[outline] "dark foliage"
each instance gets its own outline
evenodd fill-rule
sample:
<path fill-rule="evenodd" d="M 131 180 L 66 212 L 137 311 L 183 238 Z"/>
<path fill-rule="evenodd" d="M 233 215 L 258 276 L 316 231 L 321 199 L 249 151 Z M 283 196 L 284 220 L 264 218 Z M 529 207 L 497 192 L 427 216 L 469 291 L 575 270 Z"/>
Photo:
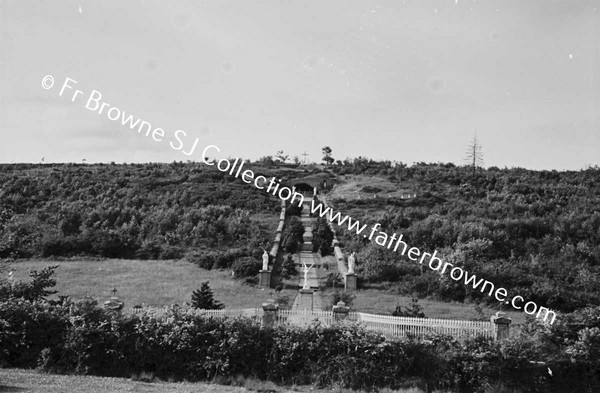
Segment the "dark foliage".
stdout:
<path fill-rule="evenodd" d="M 288 279 L 298 274 L 295 263 L 293 259 L 292 255 L 287 255 L 287 256 L 284 260 L 281 269 L 281 277 L 285 279 Z"/>
<path fill-rule="evenodd" d="M 571 316 L 578 326 L 563 333 L 567 325 L 554 329 L 538 326 L 526 335 L 501 342 L 495 342 L 479 338 L 460 342 L 446 336 L 432 336 L 424 341 L 405 339 L 392 342 L 352 324 L 341 324 L 329 327 L 317 324 L 302 329 L 283 325 L 275 328 L 261 328 L 258 320 L 239 318 L 222 320 L 193 314 L 179 308 L 172 308 L 165 316 L 157 318 L 151 314 L 124 316 L 104 311 L 93 301 L 66 302 L 52 305 L 40 301 L 30 302 L 13 298 L 0 303 L 0 367 L 39 368 L 46 371 L 121 377 L 150 373 L 161 379 L 188 380 L 192 381 L 209 380 L 216 376 L 229 377 L 242 376 L 262 379 L 290 385 L 313 384 L 323 387 L 341 387 L 359 389 L 396 388 L 413 384 L 434 389 L 482 393 L 493 387 L 529 392 L 565 393 L 570 392 L 594 393 L 600 384 L 598 308 Z M 552 340 L 560 343 L 548 345 Z"/>
<path fill-rule="evenodd" d="M 203 309 L 218 310 L 224 308 L 224 304 L 214 299 L 214 295 L 209 285 L 209 281 L 206 281 L 201 284 L 201 288 L 194 291 L 192 295 L 191 302 L 192 307 L 199 309 Z"/>
<path fill-rule="evenodd" d="M 253 277 L 257 275 L 262 267 L 262 262 L 259 260 L 252 257 L 246 257 L 236 260 L 232 267 L 236 278 L 240 278 Z"/>
<path fill-rule="evenodd" d="M 273 235 L 253 217 L 258 213 L 276 213 L 278 204 L 277 199 L 205 164 L 187 163 L 168 164 L 98 165 L 0 165 L 0 258 L 15 257 L 44 257 L 86 255 L 116 258 L 172 259 L 181 257 L 191 250 L 222 249 L 244 246 L 259 248 Z"/>
<path fill-rule="evenodd" d="M 312 243 L 313 245 L 313 252 L 320 252 L 322 256 L 331 255 L 333 252 L 333 246 L 332 244 L 334 236 L 333 232 L 330 227 L 326 219 L 320 217 L 315 220 L 312 233 L 313 235 Z"/>
<path fill-rule="evenodd" d="M 289 216 L 301 216 L 302 211 L 303 209 L 303 205 L 299 205 L 298 203 L 291 203 L 286 209 L 286 215 Z"/>
<path fill-rule="evenodd" d="M 426 317 L 423 311 L 423 307 L 418 303 L 418 296 L 412 296 L 411 303 L 409 307 L 404 308 L 400 305 L 397 305 L 392 315 L 393 316 L 405 317 L 424 318 Z"/>
<path fill-rule="evenodd" d="M 283 249 L 287 252 L 292 253 L 296 253 L 299 249 L 299 245 L 303 243 L 303 236 L 305 231 L 304 226 L 298 217 L 292 216 L 287 222 L 285 227 L 282 233 L 281 242 Z"/>
<path fill-rule="evenodd" d="M 386 198 L 352 200 L 335 199 L 330 202 L 337 210 L 368 226 L 380 222 L 382 232 L 403 234 L 403 240 L 425 252 L 437 250 L 439 257 L 493 283 L 540 305 L 565 312 L 600 303 L 600 214 L 597 208 L 600 204 L 600 167 L 577 171 L 533 171 L 520 168 L 504 169 L 492 168 L 478 170 L 474 176 L 471 168 L 444 164 L 417 163 L 409 167 L 401 163 L 392 168 L 391 163 L 359 158 L 331 168 L 337 173 L 385 176 L 401 189 L 418 190 L 417 197 L 408 199 Z M 340 228 L 338 237 L 347 249 L 356 250 L 360 263 L 356 269 L 367 282 L 393 282 L 401 293 L 458 301 L 470 300 L 496 304 L 494 298 L 452 280 L 441 280 L 439 276 L 394 252 Z"/>
<path fill-rule="evenodd" d="M 44 268 L 40 271 L 35 270 L 31 270 L 29 274 L 31 280 L 27 282 L 19 281 L 14 282 L 6 281 L 0 281 L 0 301 L 4 301 L 10 298 L 18 298 L 30 301 L 44 300 L 46 297 L 57 293 L 57 291 L 50 289 L 56 285 L 56 280 L 52 277 L 59 266 L 55 265 Z"/>

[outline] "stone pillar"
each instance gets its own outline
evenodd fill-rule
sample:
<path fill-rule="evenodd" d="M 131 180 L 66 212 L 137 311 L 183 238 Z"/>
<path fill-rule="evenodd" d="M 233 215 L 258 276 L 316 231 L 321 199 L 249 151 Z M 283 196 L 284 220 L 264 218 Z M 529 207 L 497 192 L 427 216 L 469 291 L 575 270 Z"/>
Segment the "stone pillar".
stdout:
<path fill-rule="evenodd" d="M 506 313 L 498 311 L 497 313 L 490 318 L 492 323 L 494 324 L 495 334 L 495 339 L 498 340 L 508 339 L 510 336 L 510 325 L 512 320 L 506 316 Z"/>
<path fill-rule="evenodd" d="M 262 327 L 272 327 L 276 324 L 278 316 L 279 305 L 275 303 L 273 299 L 268 299 L 267 302 L 262 304 L 263 310 L 264 312 L 262 320 Z"/>
<path fill-rule="evenodd" d="M 346 306 L 344 302 L 343 301 L 339 301 L 333 308 L 334 321 L 339 322 L 345 320 L 348 316 L 350 308 Z"/>
<path fill-rule="evenodd" d="M 345 275 L 345 290 L 350 291 L 355 291 L 357 288 L 357 278 L 356 274 L 352 273 L 350 273 Z"/>
<path fill-rule="evenodd" d="M 260 270 L 259 273 L 259 286 L 264 288 L 268 288 L 270 287 L 270 283 L 271 271 L 267 270 Z"/>
<path fill-rule="evenodd" d="M 299 309 L 307 309 L 312 311 L 313 309 L 313 292 L 315 292 L 311 289 L 300 289 L 300 294 Z"/>

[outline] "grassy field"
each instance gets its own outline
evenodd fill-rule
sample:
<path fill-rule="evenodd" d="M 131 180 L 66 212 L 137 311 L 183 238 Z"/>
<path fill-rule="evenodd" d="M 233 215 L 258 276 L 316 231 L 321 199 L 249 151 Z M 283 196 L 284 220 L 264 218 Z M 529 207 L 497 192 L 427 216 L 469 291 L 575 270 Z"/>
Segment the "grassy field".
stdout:
<path fill-rule="evenodd" d="M 354 391 L 344 389 L 324 390 L 307 387 L 300 387 L 282 388 L 271 383 L 245 379 L 233 381 L 237 386 L 228 386 L 204 383 L 178 383 L 156 382 L 141 382 L 128 379 L 94 377 L 90 376 L 72 376 L 41 374 L 35 371 L 10 369 L 0 369 L 0 392 L 45 393 L 62 393 L 66 392 L 87 393 L 123 393 L 127 392 L 146 393 L 195 393 L 199 392 L 222 393 L 231 393 L 252 391 L 267 393 L 311 392 L 318 393 L 350 393 Z M 403 390 L 382 390 L 381 393 L 422 393 L 421 389 L 413 389 Z"/>
<path fill-rule="evenodd" d="M 161 306 L 176 303 L 190 302 L 192 291 L 200 287 L 201 282 L 208 280 L 217 300 L 221 301 L 230 309 L 258 307 L 269 298 L 276 295 L 274 289 L 268 290 L 244 284 L 242 280 L 234 280 L 228 270 L 205 270 L 185 261 L 100 260 L 84 260 L 50 261 L 29 260 L 16 262 L 12 266 L 16 279 L 26 279 L 30 269 L 40 269 L 52 265 L 59 265 L 56 274 L 58 295 L 68 295 L 74 298 L 91 297 L 102 302 L 112 295 L 110 291 L 114 288 L 118 290 L 117 294 L 125 303 L 126 307 L 132 307 L 137 304 L 147 306 Z M 380 289 L 357 290 L 353 309 L 360 312 L 387 314 L 393 312 L 397 304 L 408 306 L 411 298 Z M 473 304 L 450 303 L 424 299 L 419 301 L 427 317 L 434 318 L 476 320 L 479 316 Z M 280 295 L 287 295 L 291 304 L 297 293 L 297 286 L 300 276 L 294 276 Z M 328 262 L 329 270 L 320 269 L 321 285 L 324 285 L 324 278 L 328 272 L 339 273 L 335 258 L 329 255 L 320 262 Z M 524 319 L 524 314 L 519 312 L 507 312 L 515 324 L 520 324 Z M 323 305 L 329 304 L 332 289 L 321 290 Z M 483 306 L 483 315 L 487 319 L 497 311 Z"/>
<path fill-rule="evenodd" d="M 42 261 L 34 260 L 14 262 L 12 267 L 16 279 L 26 279 L 30 269 L 40 269 L 52 265 L 59 265 L 55 277 L 57 281 L 56 289 L 59 295 L 67 295 L 77 298 L 89 297 L 102 301 L 110 297 L 112 288 L 118 289 L 117 295 L 125 302 L 126 308 L 136 305 L 159 306 L 189 302 L 193 291 L 201 286 L 201 282 L 208 280 L 217 300 L 224 302 L 227 309 L 258 307 L 269 298 L 271 292 L 256 287 L 243 284 L 243 281 L 232 279 L 229 271 L 221 270 L 205 270 L 185 261 L 115 260 L 74 260 L 65 261 Z"/>
<path fill-rule="evenodd" d="M 412 182 L 407 182 L 401 185 L 395 184 L 382 176 L 350 175 L 343 175 L 341 183 L 335 185 L 331 192 L 327 196 L 329 200 L 337 198 L 341 198 L 346 200 L 367 199 L 374 198 L 375 195 L 384 198 L 399 198 L 404 194 L 408 193 L 412 194 L 418 192 Z M 366 187 L 377 188 L 381 190 L 377 192 L 364 192 L 362 189 Z"/>

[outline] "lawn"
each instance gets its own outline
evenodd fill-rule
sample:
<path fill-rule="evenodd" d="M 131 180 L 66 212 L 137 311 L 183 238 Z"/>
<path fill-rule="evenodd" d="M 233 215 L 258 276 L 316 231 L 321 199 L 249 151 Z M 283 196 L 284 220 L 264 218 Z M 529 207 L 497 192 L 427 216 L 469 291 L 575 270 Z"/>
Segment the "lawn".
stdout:
<path fill-rule="evenodd" d="M 393 312 L 397 304 L 407 307 L 411 302 L 411 297 L 404 296 L 377 289 L 365 289 L 356 292 L 355 307 L 357 311 L 373 313 L 389 313 Z M 476 320 L 479 316 L 475 308 L 475 304 L 454 302 L 446 302 L 427 299 L 420 299 L 418 302 L 423 308 L 425 315 L 430 318 L 454 319 L 467 320 Z M 508 311 L 507 314 L 512 319 L 514 324 L 519 324 L 525 320 L 525 313 L 513 311 Z M 486 321 L 499 310 L 482 305 L 482 311 Z"/>
<path fill-rule="evenodd" d="M 156 382 L 141 382 L 128 379 L 85 376 L 71 376 L 42 374 L 35 371 L 14 369 L 0 369 L 0 392 L 45 393 L 62 393 L 66 392 L 87 393 L 123 393 L 127 392 L 146 393 L 186 393 L 207 392 L 216 393 L 245 392 L 249 391 L 279 393 L 303 392 L 326 393 L 350 393 L 355 391 L 344 389 L 323 390 L 310 387 L 297 387 L 283 388 L 268 382 L 263 382 L 250 379 L 241 379 L 233 381 L 237 386 L 229 386 L 205 383 L 178 383 Z M 422 393 L 421 389 L 412 389 L 404 390 L 393 390 L 383 389 L 380 393 Z"/>
<path fill-rule="evenodd" d="M 271 291 L 244 284 L 242 280 L 234 280 L 228 270 L 204 270 L 186 261 L 118 260 L 88 260 L 75 259 L 64 261 L 41 261 L 37 260 L 19 261 L 12 264 L 15 278 L 25 280 L 30 269 L 40 269 L 52 265 L 59 265 L 56 275 L 58 295 L 68 295 L 74 298 L 91 297 L 102 302 L 112 295 L 111 290 L 116 287 L 118 295 L 125 303 L 125 307 L 131 307 L 135 305 L 160 306 L 178 303 L 189 302 L 193 291 L 201 286 L 201 282 L 208 280 L 216 299 L 224 303 L 230 309 L 258 307 L 270 297 Z"/>
<path fill-rule="evenodd" d="M 128 308 L 138 304 L 146 306 L 161 306 L 176 303 L 190 302 L 192 291 L 200 287 L 201 282 L 208 280 L 216 299 L 224 303 L 228 309 L 259 307 L 268 299 L 276 296 L 274 289 L 267 290 L 245 284 L 240 280 L 233 279 L 229 270 L 204 270 L 186 261 L 116 260 L 88 260 L 75 259 L 64 261 L 47 261 L 31 260 L 15 262 L 12 266 L 15 278 L 25 280 L 30 269 L 40 269 L 52 265 L 59 265 L 56 275 L 58 295 L 68 295 L 74 298 L 91 297 L 102 302 L 111 296 L 111 290 L 116 287 L 118 295 Z M 411 298 L 382 289 L 357 290 L 353 306 L 354 311 L 381 314 L 392 314 L 397 304 L 408 306 Z M 476 320 L 479 316 L 472 304 L 453 303 L 422 299 L 418 302 L 423 308 L 426 316 L 432 318 Z M 328 256 L 320 262 L 327 262 L 329 269 L 319 269 L 320 283 L 324 287 L 326 274 L 339 272 L 335 258 Z M 280 293 L 288 297 L 291 305 L 297 293 L 297 286 L 300 276 L 294 276 Z M 523 322 L 525 315 L 519 312 L 507 312 L 516 326 Z M 330 304 L 331 289 L 324 289 L 320 292 L 324 306 Z M 487 320 L 496 310 L 483 306 L 483 314 Z"/>

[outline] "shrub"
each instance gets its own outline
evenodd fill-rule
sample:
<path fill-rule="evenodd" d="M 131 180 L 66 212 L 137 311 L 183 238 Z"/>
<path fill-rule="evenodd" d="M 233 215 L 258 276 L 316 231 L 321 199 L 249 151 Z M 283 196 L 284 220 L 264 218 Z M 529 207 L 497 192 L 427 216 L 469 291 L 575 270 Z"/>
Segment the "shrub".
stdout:
<path fill-rule="evenodd" d="M 328 287 L 342 287 L 344 286 L 344 282 L 341 274 L 339 273 L 328 273 L 326 277 L 325 285 Z"/>
<path fill-rule="evenodd" d="M 351 307 L 356 296 L 353 294 L 349 292 L 347 292 L 343 290 L 335 290 L 332 294 L 330 300 L 331 300 L 330 305 L 330 307 L 335 306 L 340 301 L 344 302 L 347 307 Z"/>
<path fill-rule="evenodd" d="M 313 235 L 312 243 L 313 245 L 313 252 L 321 251 L 320 252 L 322 256 L 331 255 L 333 252 L 333 248 L 332 244 L 334 236 L 333 232 L 330 227 L 327 221 L 323 218 L 319 217 L 315 222 L 312 233 Z"/>
<path fill-rule="evenodd" d="M 425 313 L 423 312 L 423 308 L 418 302 L 418 297 L 415 295 L 413 295 L 410 306 L 405 308 L 404 309 L 401 305 L 397 305 L 393 313 L 392 314 L 393 316 L 406 317 L 425 318 Z"/>
<path fill-rule="evenodd" d="M 367 193 L 378 193 L 382 191 L 382 189 L 378 187 L 374 186 L 365 186 L 363 187 L 362 187 L 361 191 Z"/>
<path fill-rule="evenodd" d="M 291 203 L 286 209 L 286 215 L 289 216 L 301 216 L 302 210 L 303 210 L 303 206 L 298 204 L 299 203 Z"/>
<path fill-rule="evenodd" d="M 262 267 L 262 263 L 258 260 L 251 257 L 245 257 L 240 259 L 239 259 L 234 263 L 232 267 L 236 278 L 253 277 L 257 275 Z"/>
<path fill-rule="evenodd" d="M 303 243 L 303 236 L 305 231 L 304 226 L 300 220 L 296 217 L 292 216 L 287 223 L 283 231 L 281 243 L 283 248 L 286 252 L 293 253 L 298 252 L 299 244 Z"/>
<path fill-rule="evenodd" d="M 5 281 L 0 284 L 0 301 L 6 300 L 9 298 L 21 298 L 30 302 L 44 299 L 48 296 L 57 293 L 57 291 L 51 290 L 56 284 L 56 280 L 52 277 L 59 266 L 55 265 L 44 268 L 40 271 L 35 270 L 31 270 L 29 274 L 31 281 L 27 282 L 20 281 L 16 282 L 11 282 Z"/>
<path fill-rule="evenodd" d="M 287 255 L 282 265 L 281 276 L 286 279 L 288 279 L 292 276 L 294 276 L 298 274 L 295 263 L 293 259 L 292 255 Z"/>

